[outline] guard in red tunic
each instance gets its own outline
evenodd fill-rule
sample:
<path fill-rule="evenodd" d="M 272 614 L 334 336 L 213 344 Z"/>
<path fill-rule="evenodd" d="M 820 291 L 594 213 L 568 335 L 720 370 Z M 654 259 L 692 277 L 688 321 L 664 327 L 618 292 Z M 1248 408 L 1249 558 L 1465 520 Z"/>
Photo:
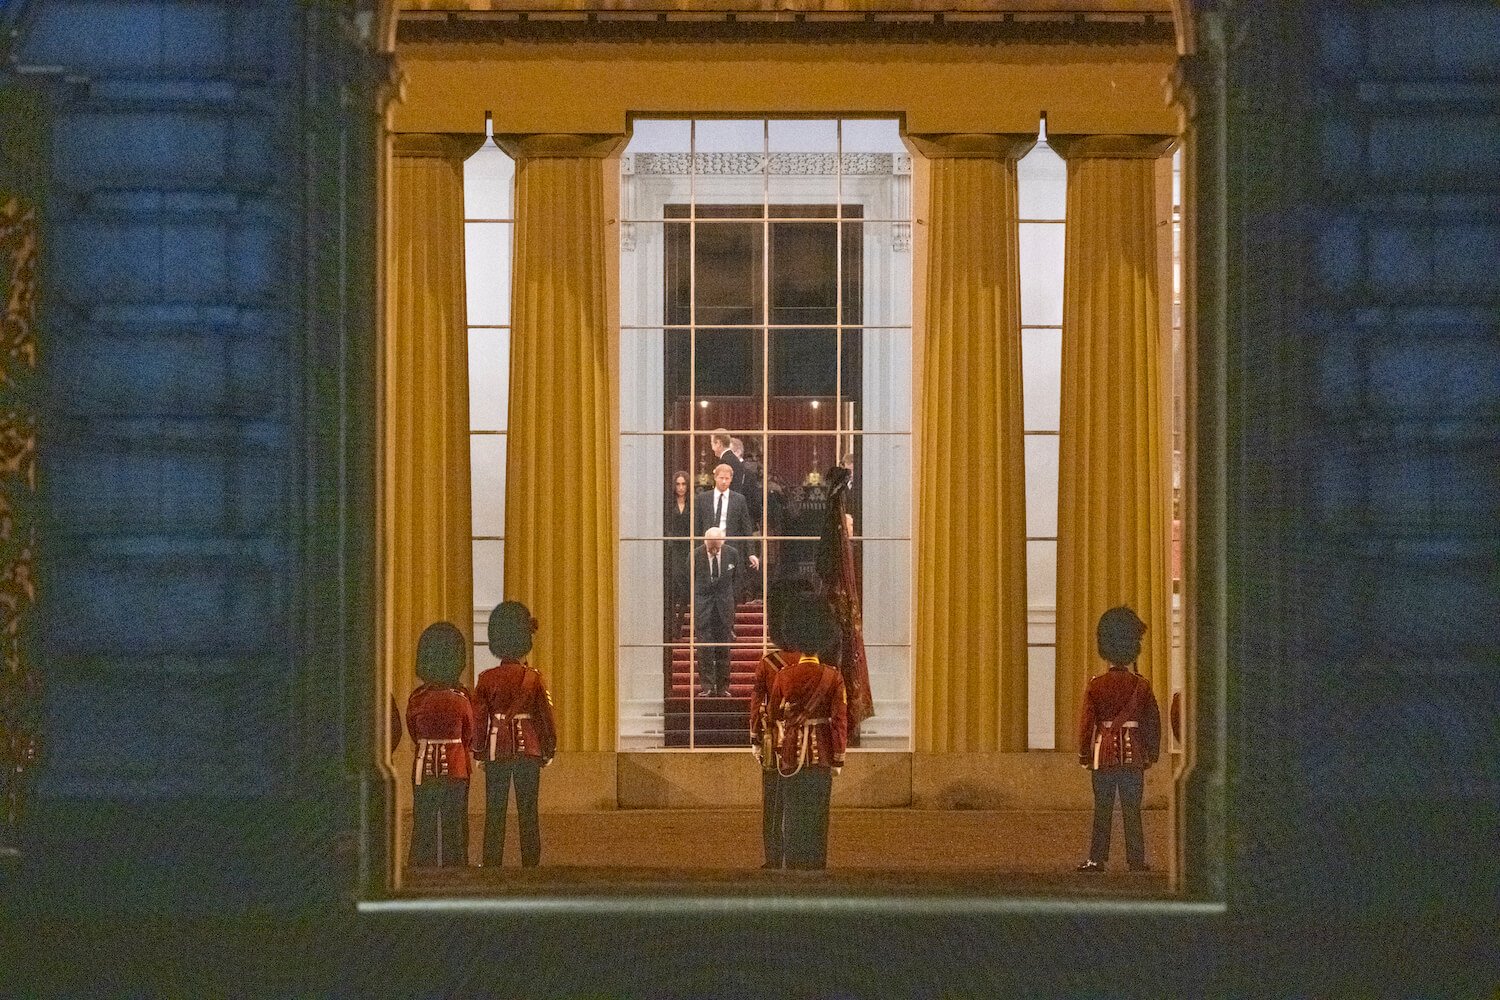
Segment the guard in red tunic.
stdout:
<path fill-rule="evenodd" d="M 848 734 L 848 711 L 844 683 L 837 669 L 823 665 L 814 650 L 825 650 L 835 643 L 837 634 L 832 612 L 825 600 L 811 596 L 790 606 L 782 626 L 788 645 L 800 651 L 796 662 L 780 670 L 771 686 L 770 709 L 782 803 L 784 864 L 787 869 L 821 869 L 826 867 L 831 779 L 843 766 Z"/>
<path fill-rule="evenodd" d="M 777 773 L 773 726 L 770 721 L 771 688 L 781 670 L 797 661 L 799 654 L 791 649 L 783 627 L 786 613 L 791 603 L 806 596 L 806 586 L 795 580 L 781 580 L 772 584 L 767 597 L 767 636 L 778 649 L 768 652 L 757 666 L 750 705 L 749 725 L 751 747 L 762 769 L 764 869 L 780 869 L 784 861 L 782 837 L 783 815 L 780 778 Z"/>
<path fill-rule="evenodd" d="M 445 621 L 429 625 L 419 638 L 416 673 L 425 682 L 410 695 L 406 715 L 407 729 L 415 745 L 413 778 L 414 790 L 414 824 L 409 863 L 414 866 L 467 865 L 467 793 L 471 769 L 469 747 L 474 735 L 474 718 L 470 692 L 458 681 L 467 661 L 465 640 L 457 627 Z"/>
<path fill-rule="evenodd" d="M 489 646 L 502 663 L 481 673 L 476 688 L 476 704 L 481 717 L 474 748 L 477 759 L 483 761 L 486 778 L 486 811 L 483 857 L 484 867 L 499 867 L 502 862 L 506 814 L 512 783 L 515 787 L 522 867 L 536 867 L 541 857 L 538 808 L 540 769 L 550 762 L 556 751 L 556 730 L 550 698 L 540 673 L 523 660 L 530 651 L 537 623 L 523 603 L 508 600 L 492 610 L 488 626 Z"/>
<path fill-rule="evenodd" d="M 1122 605 L 1104 612 L 1097 626 L 1098 651 L 1111 667 L 1088 683 L 1082 707 L 1078 734 L 1081 765 L 1091 770 L 1094 798 L 1092 839 L 1088 859 L 1077 868 L 1082 872 L 1103 872 L 1109 854 L 1114 798 L 1119 796 L 1125 837 L 1127 865 L 1131 871 L 1146 871 L 1141 812 L 1145 770 L 1159 759 L 1161 715 L 1149 682 L 1131 668 L 1137 660 L 1146 626 L 1131 608 Z"/>

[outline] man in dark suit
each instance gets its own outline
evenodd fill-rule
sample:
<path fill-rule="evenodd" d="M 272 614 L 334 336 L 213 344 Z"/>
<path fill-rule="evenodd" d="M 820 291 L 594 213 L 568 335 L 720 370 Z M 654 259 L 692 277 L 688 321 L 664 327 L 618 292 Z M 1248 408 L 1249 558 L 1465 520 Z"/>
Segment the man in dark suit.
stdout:
<path fill-rule="evenodd" d="M 753 537 L 755 530 L 744 496 L 730 488 L 734 470 L 726 463 L 722 463 L 714 469 L 715 488 L 697 494 L 694 498 L 693 532 L 696 537 L 705 537 L 709 528 L 719 527 L 727 540 L 742 541 L 750 569 L 759 570 L 759 559 L 755 552 Z"/>
<path fill-rule="evenodd" d="M 704 543 L 694 553 L 693 612 L 695 637 L 698 643 L 722 644 L 733 641 L 735 615 L 742 570 L 740 553 L 733 547 L 725 544 L 723 529 L 711 525 L 704 533 Z M 729 692 L 729 649 L 723 645 L 706 645 L 699 648 L 699 672 L 701 679 L 700 696 L 727 696 Z"/>
<path fill-rule="evenodd" d="M 732 474 L 731 482 L 729 488 L 743 496 L 746 496 L 745 473 L 742 459 L 732 448 L 733 437 L 726 428 L 719 428 L 710 433 L 711 448 L 715 457 L 714 464 L 724 463 L 730 466 Z"/>
<path fill-rule="evenodd" d="M 731 489 L 745 496 L 753 524 L 759 526 L 762 520 L 761 515 L 762 486 L 756 465 L 745 460 L 743 440 L 738 437 L 731 437 L 730 442 L 731 454 L 741 463 L 735 479 L 731 481 Z"/>

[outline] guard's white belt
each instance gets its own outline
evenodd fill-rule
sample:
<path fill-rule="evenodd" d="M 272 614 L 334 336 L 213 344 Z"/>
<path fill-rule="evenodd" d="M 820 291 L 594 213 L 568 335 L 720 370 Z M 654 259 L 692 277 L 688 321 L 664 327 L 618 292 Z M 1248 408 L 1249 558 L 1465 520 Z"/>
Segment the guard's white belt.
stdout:
<path fill-rule="evenodd" d="M 524 719 L 528 720 L 532 718 L 531 713 L 519 713 L 510 717 L 503 713 L 492 713 L 493 724 L 489 727 L 488 740 L 488 759 L 492 761 L 496 759 L 498 748 L 498 739 L 499 725 L 516 722 Z M 521 742 L 518 737 L 517 742 Z"/>
<path fill-rule="evenodd" d="M 1138 721 L 1128 721 L 1118 724 L 1118 728 L 1137 728 L 1141 725 Z M 1117 724 L 1112 721 L 1105 721 L 1100 723 L 1100 728 L 1114 728 Z"/>
<path fill-rule="evenodd" d="M 416 741 L 418 745 L 414 763 L 414 785 L 421 785 L 428 749 L 435 746 L 460 744 L 464 742 L 461 738 L 439 739 L 420 738 Z"/>

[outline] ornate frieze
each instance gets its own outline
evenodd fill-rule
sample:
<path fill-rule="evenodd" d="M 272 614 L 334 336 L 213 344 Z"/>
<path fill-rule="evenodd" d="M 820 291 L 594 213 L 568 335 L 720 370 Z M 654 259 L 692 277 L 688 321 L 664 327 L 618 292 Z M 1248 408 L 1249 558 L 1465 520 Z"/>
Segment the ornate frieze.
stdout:
<path fill-rule="evenodd" d="M 845 177 L 884 178 L 893 185 L 898 213 L 904 216 L 908 212 L 912 159 L 908 153 L 870 153 L 791 152 L 766 154 L 751 152 L 719 152 L 690 154 L 685 152 L 637 152 L 623 154 L 620 159 L 623 219 L 630 220 L 637 217 L 637 181 L 648 177 L 681 178 L 693 173 L 701 177 L 741 178 L 758 176 L 766 172 L 774 176 L 831 177 L 837 170 Z M 889 236 L 891 249 L 902 254 L 911 250 L 911 228 L 908 222 L 893 223 Z M 620 230 L 620 246 L 623 252 L 633 252 L 637 246 L 638 236 L 634 221 L 623 221 Z"/>
<path fill-rule="evenodd" d="M 625 158 L 630 165 L 622 164 L 622 173 L 640 176 L 661 176 L 686 175 L 690 172 L 706 176 L 736 176 L 755 175 L 765 172 L 778 176 L 833 176 L 837 171 L 846 176 L 861 175 L 886 176 L 900 172 L 897 161 L 905 159 L 905 172 L 910 173 L 910 158 L 903 154 L 881 153 L 775 152 L 768 155 L 757 152 L 718 152 L 690 154 L 685 152 L 637 152 Z"/>

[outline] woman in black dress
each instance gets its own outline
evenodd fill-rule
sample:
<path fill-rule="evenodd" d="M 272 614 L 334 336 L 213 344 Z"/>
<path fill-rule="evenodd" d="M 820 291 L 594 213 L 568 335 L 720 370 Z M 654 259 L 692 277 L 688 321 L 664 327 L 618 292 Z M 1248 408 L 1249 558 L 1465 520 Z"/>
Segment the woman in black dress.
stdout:
<path fill-rule="evenodd" d="M 686 471 L 678 471 L 673 475 L 664 510 L 663 533 L 667 539 L 664 543 L 664 572 L 666 619 L 665 628 L 665 642 L 675 642 L 681 637 L 682 625 L 690 599 L 689 572 L 692 544 L 690 537 L 692 512 L 689 477 Z"/>

